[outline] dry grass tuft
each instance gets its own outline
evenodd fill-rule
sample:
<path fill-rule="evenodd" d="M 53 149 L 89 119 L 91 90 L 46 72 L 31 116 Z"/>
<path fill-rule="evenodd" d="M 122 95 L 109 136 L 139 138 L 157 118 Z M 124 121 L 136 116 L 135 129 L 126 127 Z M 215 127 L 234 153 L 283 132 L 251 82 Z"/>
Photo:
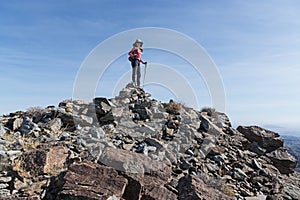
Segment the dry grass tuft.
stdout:
<path fill-rule="evenodd" d="M 26 115 L 27 114 L 31 116 L 39 116 L 43 114 L 46 110 L 44 108 L 37 106 L 33 107 L 29 107 L 26 111 Z"/>
<path fill-rule="evenodd" d="M 173 100 L 169 100 L 171 101 L 167 104 L 166 108 L 166 112 L 168 112 L 170 114 L 176 114 L 174 115 L 180 114 L 180 113 L 182 106 L 180 103 L 174 102 Z"/>

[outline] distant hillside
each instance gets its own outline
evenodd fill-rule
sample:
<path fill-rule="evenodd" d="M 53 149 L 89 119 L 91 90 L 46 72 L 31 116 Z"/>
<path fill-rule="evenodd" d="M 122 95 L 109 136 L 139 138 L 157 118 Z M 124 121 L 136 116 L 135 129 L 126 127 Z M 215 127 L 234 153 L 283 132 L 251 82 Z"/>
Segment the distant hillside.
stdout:
<path fill-rule="evenodd" d="M 300 161 L 300 137 L 290 136 L 281 136 L 284 138 L 285 144 L 284 144 L 287 149 L 288 149 L 289 153 L 296 157 L 296 158 L 298 162 L 296 169 L 296 171 L 300 172 L 300 163 L 299 165 Z"/>

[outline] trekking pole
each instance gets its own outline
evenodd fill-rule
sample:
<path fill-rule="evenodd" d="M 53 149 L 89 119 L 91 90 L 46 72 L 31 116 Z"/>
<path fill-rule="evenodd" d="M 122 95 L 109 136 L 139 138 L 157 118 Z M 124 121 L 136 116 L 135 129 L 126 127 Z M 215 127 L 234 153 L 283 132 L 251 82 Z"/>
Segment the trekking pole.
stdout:
<path fill-rule="evenodd" d="M 145 79 L 146 75 L 147 63 L 145 63 L 144 73 L 143 82 L 143 89 L 144 87 Z"/>

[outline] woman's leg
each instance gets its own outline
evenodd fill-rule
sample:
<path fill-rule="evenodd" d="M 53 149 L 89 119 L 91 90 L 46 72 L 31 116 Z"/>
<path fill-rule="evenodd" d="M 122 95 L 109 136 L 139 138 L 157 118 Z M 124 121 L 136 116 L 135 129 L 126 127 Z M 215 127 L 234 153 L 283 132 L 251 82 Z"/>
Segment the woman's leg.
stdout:
<path fill-rule="evenodd" d="M 135 83 L 136 83 L 136 75 L 138 80 L 139 79 L 138 77 L 138 73 L 137 69 L 138 71 L 139 61 L 136 59 L 135 59 L 131 62 L 132 70 L 132 82 Z"/>
<path fill-rule="evenodd" d="M 138 64 L 137 68 L 136 66 L 137 70 L 136 68 L 137 80 L 137 86 L 140 87 L 140 79 L 141 75 L 140 68 L 140 64 Z"/>
<path fill-rule="evenodd" d="M 135 76 L 137 67 L 135 66 L 133 67 L 132 68 L 132 82 L 135 83 Z"/>

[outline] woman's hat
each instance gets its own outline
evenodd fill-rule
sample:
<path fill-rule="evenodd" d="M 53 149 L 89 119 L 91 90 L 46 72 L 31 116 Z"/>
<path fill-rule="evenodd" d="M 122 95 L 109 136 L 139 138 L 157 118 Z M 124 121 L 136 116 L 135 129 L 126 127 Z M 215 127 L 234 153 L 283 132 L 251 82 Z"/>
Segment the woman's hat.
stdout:
<path fill-rule="evenodd" d="M 141 39 L 136 39 L 135 43 L 133 43 L 133 46 L 136 46 L 138 42 L 139 44 L 140 42 L 140 47 L 141 45 L 142 47 L 143 43 Z"/>

